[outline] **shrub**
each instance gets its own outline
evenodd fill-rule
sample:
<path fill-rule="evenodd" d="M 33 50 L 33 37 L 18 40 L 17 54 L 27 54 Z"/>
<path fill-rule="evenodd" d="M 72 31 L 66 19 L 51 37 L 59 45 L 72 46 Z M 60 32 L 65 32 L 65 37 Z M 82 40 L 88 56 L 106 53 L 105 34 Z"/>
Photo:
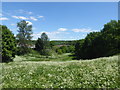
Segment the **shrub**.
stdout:
<path fill-rule="evenodd" d="M 56 51 L 58 54 L 62 54 L 63 53 L 61 49 L 57 49 Z"/>
<path fill-rule="evenodd" d="M 46 56 L 46 57 L 51 56 L 52 56 L 53 52 L 51 49 L 44 49 L 42 50 L 41 50 L 40 54 Z"/>

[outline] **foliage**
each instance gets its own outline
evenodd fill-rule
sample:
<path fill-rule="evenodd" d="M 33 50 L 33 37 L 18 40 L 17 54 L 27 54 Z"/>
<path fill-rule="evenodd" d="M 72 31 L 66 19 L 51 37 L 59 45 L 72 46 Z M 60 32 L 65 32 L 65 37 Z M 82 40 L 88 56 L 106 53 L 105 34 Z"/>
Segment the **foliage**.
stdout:
<path fill-rule="evenodd" d="M 82 48 L 84 41 L 84 39 L 80 39 L 82 40 L 78 40 L 75 45 L 75 51 L 74 51 L 77 58 L 78 59 L 80 59 L 80 57 L 83 53 L 82 52 Z"/>
<path fill-rule="evenodd" d="M 58 40 L 60 41 L 50 41 L 51 46 L 62 45 L 75 45 L 75 44 L 77 40 L 73 40 L 72 42 L 72 40 L 70 41 L 60 40 L 62 41 Z"/>
<path fill-rule="evenodd" d="M 0 25 L 0 32 L 2 32 L 2 62 L 6 62 L 13 61 L 14 56 L 15 58 L 16 50 L 16 41 L 14 35 L 12 33 L 6 26 Z"/>
<path fill-rule="evenodd" d="M 68 45 L 68 52 L 66 53 L 74 53 L 75 49 L 75 46 L 74 45 L 70 45 L 69 47 Z"/>
<path fill-rule="evenodd" d="M 0 24 L 0 62 L 2 62 L 2 26 Z"/>
<path fill-rule="evenodd" d="M 44 47 L 43 42 L 40 37 L 39 39 L 38 37 L 38 39 L 35 44 L 35 50 L 38 50 L 36 51 L 41 52 L 42 49 L 43 51 L 43 45 Z"/>
<path fill-rule="evenodd" d="M 25 54 L 31 51 L 29 50 L 31 49 L 29 49 L 31 45 L 31 40 L 32 38 L 31 34 L 32 36 L 32 25 L 29 25 L 28 22 L 27 22 L 24 20 L 23 20 L 17 23 L 18 30 L 18 33 L 16 37 L 18 41 L 18 47 L 20 48 L 18 53 L 21 54 Z"/>
<path fill-rule="evenodd" d="M 56 49 L 56 51 L 58 54 L 62 54 L 63 53 L 61 49 Z"/>
<path fill-rule="evenodd" d="M 120 53 L 120 46 L 119 48 L 120 42 L 120 21 L 110 20 L 112 21 L 104 25 L 104 28 L 99 32 L 92 32 L 87 35 L 84 41 L 85 42 L 78 41 L 75 46 L 75 53 L 78 59 L 82 58 L 83 59 L 88 59 L 101 57 L 114 55 L 115 54 Z"/>
<path fill-rule="evenodd" d="M 110 57 L 107 57 L 90 60 L 82 61 L 75 61 L 77 60 L 71 61 L 62 61 L 56 61 L 53 59 L 48 59 L 52 61 L 34 61 L 29 58 L 25 60 L 30 60 L 32 61 L 20 61 L 22 62 L 17 61 L 7 64 L 2 64 L 3 69 L 2 72 L 3 73 L 2 80 L 2 87 L 5 88 L 47 88 L 92 88 L 120 88 L 119 81 L 118 76 L 119 78 L 118 63 L 118 56 L 114 56 Z M 23 59 L 19 58 L 22 56 L 18 56 L 17 58 L 16 56 L 16 60 L 20 59 L 22 60 L 26 57 L 23 57 Z M 55 60 L 59 60 L 61 58 L 59 58 Z"/>
<path fill-rule="evenodd" d="M 43 49 L 45 49 L 49 48 L 50 44 L 49 46 L 49 39 L 46 33 L 42 33 L 41 38 L 41 39 L 43 42 Z"/>
<path fill-rule="evenodd" d="M 47 56 L 45 57 L 52 56 L 52 50 L 50 49 L 44 49 L 41 51 L 42 55 L 43 55 Z"/>
<path fill-rule="evenodd" d="M 36 50 L 39 52 L 41 52 L 39 53 L 46 56 L 50 56 L 50 50 L 51 52 L 50 48 L 50 44 L 49 39 L 46 33 L 42 33 L 41 38 L 38 38 L 37 42 L 36 40 L 35 49 Z"/>
<path fill-rule="evenodd" d="M 67 45 L 69 46 L 65 45 L 67 46 L 55 47 L 54 47 L 56 52 L 59 54 L 66 53 L 73 53 L 75 48 L 73 45 Z"/>

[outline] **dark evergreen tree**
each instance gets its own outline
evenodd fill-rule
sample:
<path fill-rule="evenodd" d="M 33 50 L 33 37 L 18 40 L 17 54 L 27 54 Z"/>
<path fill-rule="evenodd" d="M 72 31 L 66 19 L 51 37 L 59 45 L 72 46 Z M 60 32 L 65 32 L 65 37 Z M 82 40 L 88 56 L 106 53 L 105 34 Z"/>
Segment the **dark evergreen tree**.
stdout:
<path fill-rule="evenodd" d="M 38 50 L 36 51 L 41 52 L 42 49 L 43 51 L 44 44 L 43 46 L 43 42 L 40 37 L 39 39 L 38 37 L 38 41 L 37 39 L 35 46 L 35 50 Z"/>
<path fill-rule="evenodd" d="M 0 25 L 0 32 L 2 32 L 2 62 L 6 62 L 13 61 L 14 56 L 15 58 L 16 50 L 16 41 L 14 35 L 12 33 L 6 26 Z"/>
<path fill-rule="evenodd" d="M 49 39 L 46 33 L 42 33 L 41 35 L 41 39 L 43 42 L 43 49 L 46 49 L 50 48 L 50 44 Z"/>
<path fill-rule="evenodd" d="M 40 52 L 40 54 L 48 56 L 49 54 L 50 48 L 50 44 L 48 36 L 47 37 L 46 33 L 42 33 L 41 38 L 38 38 L 38 39 L 35 45 L 35 49 L 39 52 Z"/>

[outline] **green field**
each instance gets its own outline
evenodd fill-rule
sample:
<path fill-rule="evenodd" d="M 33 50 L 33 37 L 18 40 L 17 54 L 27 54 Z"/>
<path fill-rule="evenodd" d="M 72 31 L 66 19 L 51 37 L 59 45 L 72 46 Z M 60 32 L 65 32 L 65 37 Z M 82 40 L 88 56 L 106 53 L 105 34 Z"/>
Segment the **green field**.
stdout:
<path fill-rule="evenodd" d="M 36 55 L 34 58 L 32 55 L 20 56 L 16 56 L 16 57 L 13 62 L 8 63 L 4 63 L 0 64 L 2 68 L 2 74 L 1 78 L 2 82 L 1 87 L 4 88 L 120 88 L 120 86 L 117 84 L 119 83 L 118 76 L 119 76 L 118 69 L 118 56 L 105 57 L 96 59 L 88 60 L 72 60 L 72 57 L 68 56 L 71 55 L 69 53 L 65 54 L 51 57 L 48 58 Z"/>

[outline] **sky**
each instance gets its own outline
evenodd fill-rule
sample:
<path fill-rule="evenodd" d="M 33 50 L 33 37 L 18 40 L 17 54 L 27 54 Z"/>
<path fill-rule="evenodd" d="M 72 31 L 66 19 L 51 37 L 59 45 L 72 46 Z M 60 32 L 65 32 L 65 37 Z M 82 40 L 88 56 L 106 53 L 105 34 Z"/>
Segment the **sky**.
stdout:
<path fill-rule="evenodd" d="M 118 2 L 120 0 L 1 0 L 4 2 Z"/>
<path fill-rule="evenodd" d="M 88 33 L 93 32 L 100 31 L 106 23 L 110 22 L 110 20 L 118 20 L 118 3 L 116 2 L 3 2 L 2 5 L 2 10 L 0 13 L 0 18 L 2 25 L 6 25 L 14 34 L 15 35 L 18 33 L 17 23 L 21 21 L 22 20 L 26 20 L 29 24 L 33 26 L 33 35 L 32 35 L 34 40 L 41 36 L 41 33 L 45 32 L 51 40 L 77 40 L 85 38 Z"/>

